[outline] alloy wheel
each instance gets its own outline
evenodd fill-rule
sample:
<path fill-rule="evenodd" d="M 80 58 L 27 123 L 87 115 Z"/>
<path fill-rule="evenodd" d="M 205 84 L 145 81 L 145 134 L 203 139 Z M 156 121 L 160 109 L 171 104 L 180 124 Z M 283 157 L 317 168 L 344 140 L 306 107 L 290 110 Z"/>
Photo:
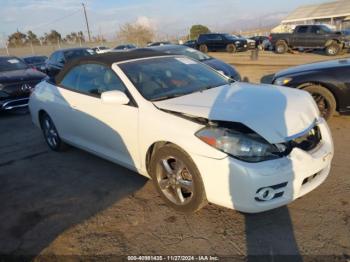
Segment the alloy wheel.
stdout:
<path fill-rule="evenodd" d="M 156 176 L 158 184 L 165 197 L 173 203 L 177 205 L 186 205 L 193 197 L 194 191 L 193 178 L 187 167 L 181 160 L 171 156 L 160 160 L 158 164 L 157 172 Z"/>
<path fill-rule="evenodd" d="M 316 103 L 322 116 L 323 117 L 327 119 L 329 115 L 330 110 L 329 109 L 329 104 L 326 98 L 319 94 L 315 93 L 311 95 L 312 96 Z"/>
<path fill-rule="evenodd" d="M 58 134 L 56 129 L 52 121 L 49 117 L 46 117 L 43 122 L 43 129 L 45 138 L 50 147 L 55 148 L 58 146 L 59 140 Z"/>

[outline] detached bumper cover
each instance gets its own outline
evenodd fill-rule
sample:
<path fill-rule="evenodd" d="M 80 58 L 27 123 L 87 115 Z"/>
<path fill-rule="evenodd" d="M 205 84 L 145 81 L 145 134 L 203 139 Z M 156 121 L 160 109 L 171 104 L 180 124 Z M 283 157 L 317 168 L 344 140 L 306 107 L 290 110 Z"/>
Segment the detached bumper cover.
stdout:
<path fill-rule="evenodd" d="M 304 195 L 316 188 L 326 179 L 330 171 L 332 157 L 334 152 L 332 139 L 326 122 L 322 119 L 318 125 L 322 135 L 322 140 L 316 148 L 310 151 L 304 151 L 298 148 L 294 148 L 289 156 L 274 160 L 255 163 L 247 163 L 228 157 L 220 160 L 216 159 L 211 159 L 200 156 L 194 156 L 194 160 L 201 173 L 207 196 L 209 202 L 222 206 L 245 212 L 252 213 L 260 212 L 283 206 Z M 267 198 L 265 200 L 261 197 L 266 193 Z"/>

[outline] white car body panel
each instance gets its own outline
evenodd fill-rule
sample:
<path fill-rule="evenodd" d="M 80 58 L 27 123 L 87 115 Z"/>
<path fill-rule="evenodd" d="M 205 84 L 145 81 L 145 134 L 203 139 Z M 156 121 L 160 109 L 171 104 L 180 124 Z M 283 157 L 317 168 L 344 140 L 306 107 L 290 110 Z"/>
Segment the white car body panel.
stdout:
<path fill-rule="evenodd" d="M 124 83 L 138 107 L 127 105 L 114 105 L 102 103 L 100 98 L 89 96 L 44 82 L 38 85 L 30 98 L 29 106 L 33 122 L 40 127 L 39 114 L 42 109 L 50 115 L 62 139 L 69 143 L 140 173 L 145 176 L 149 177 L 146 166 L 146 154 L 154 143 L 162 141 L 170 142 L 180 147 L 189 154 L 201 173 L 208 201 L 226 207 L 248 212 L 259 212 L 287 204 L 312 190 L 322 183 L 328 175 L 333 155 L 333 143 L 327 123 L 319 115 L 317 107 L 308 93 L 283 87 L 262 86 L 240 83 L 218 87 L 184 96 L 153 103 L 145 100 L 116 63 L 111 67 Z M 232 121 L 244 124 L 262 136 L 271 143 L 280 143 L 306 130 L 317 121 L 322 135 L 322 142 L 310 153 L 295 147 L 288 157 L 256 163 L 248 163 L 235 159 L 203 142 L 194 134 L 205 126 L 203 125 L 163 110 L 168 110 L 213 120 Z M 287 183 L 282 197 L 261 203 L 254 200 L 258 188 L 275 185 L 280 183 Z M 320 174 L 316 178 L 304 185 L 302 184 L 306 177 L 316 174 Z"/>
<path fill-rule="evenodd" d="M 306 92 L 290 88 L 257 85 L 246 83 L 236 82 L 233 84 L 211 89 L 176 98 L 154 103 L 159 107 L 173 111 L 186 113 L 191 115 L 198 116 L 212 120 L 239 122 L 244 124 L 262 136 L 271 143 L 277 143 L 285 141 L 290 137 L 303 131 L 312 124 L 319 115 L 318 110 L 315 106 L 312 97 Z"/>

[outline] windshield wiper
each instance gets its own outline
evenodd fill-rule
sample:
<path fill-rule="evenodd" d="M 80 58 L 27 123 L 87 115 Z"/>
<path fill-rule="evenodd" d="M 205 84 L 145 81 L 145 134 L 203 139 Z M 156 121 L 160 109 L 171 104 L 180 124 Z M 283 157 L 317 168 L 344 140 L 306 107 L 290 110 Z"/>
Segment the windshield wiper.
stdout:
<path fill-rule="evenodd" d="M 172 95 L 165 95 L 160 97 L 154 98 L 156 99 L 151 99 L 152 103 L 154 101 L 159 101 L 169 99 L 174 98 L 185 95 L 187 94 L 174 94 Z"/>

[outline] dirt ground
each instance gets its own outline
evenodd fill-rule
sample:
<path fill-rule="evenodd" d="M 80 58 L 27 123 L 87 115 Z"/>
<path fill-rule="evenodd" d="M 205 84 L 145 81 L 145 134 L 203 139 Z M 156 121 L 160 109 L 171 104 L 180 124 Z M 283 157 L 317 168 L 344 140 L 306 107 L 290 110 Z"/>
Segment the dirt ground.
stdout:
<path fill-rule="evenodd" d="M 179 214 L 166 206 L 158 195 L 150 181 L 126 169 L 74 148 L 62 153 L 51 152 L 46 145 L 39 130 L 32 126 L 28 113 L 0 113 L 0 254 L 58 257 L 69 258 L 80 255 L 99 260 L 101 254 L 109 256 L 145 254 L 152 255 L 213 255 L 230 256 L 229 260 L 238 259 L 243 255 L 303 255 L 303 257 L 284 257 L 282 261 L 291 258 L 291 261 L 316 260 L 332 261 L 337 255 L 338 261 L 350 261 L 350 117 L 335 117 L 330 123 L 335 145 L 335 155 L 330 176 L 319 188 L 285 207 L 258 214 L 248 215 L 213 205 L 209 205 L 197 213 L 190 215 Z M 232 55 L 221 53 L 214 53 L 213 55 L 235 65 L 243 76 L 254 82 L 267 81 L 269 75 L 283 68 L 297 64 L 328 59 L 327 57 L 316 54 L 295 54 L 277 55 L 269 53 L 260 53 L 259 61 L 250 61 L 249 52 Z"/>

